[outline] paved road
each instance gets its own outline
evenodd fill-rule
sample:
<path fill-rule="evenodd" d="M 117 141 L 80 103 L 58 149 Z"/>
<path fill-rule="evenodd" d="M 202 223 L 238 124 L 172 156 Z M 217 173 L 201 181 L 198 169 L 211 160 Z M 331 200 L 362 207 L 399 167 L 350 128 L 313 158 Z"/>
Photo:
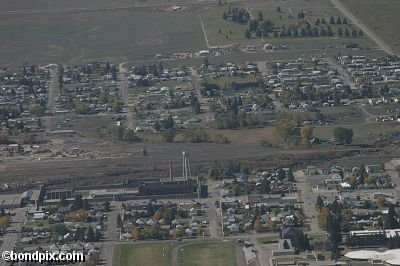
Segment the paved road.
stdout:
<path fill-rule="evenodd" d="M 209 185 L 209 194 L 212 196 L 204 200 L 208 207 L 207 210 L 207 218 L 209 222 L 208 228 L 210 237 L 214 238 L 218 237 L 218 232 L 220 217 L 219 217 L 217 208 L 215 205 L 215 201 L 218 199 L 219 195 L 218 191 L 215 187 L 214 183 L 210 184 Z"/>
<path fill-rule="evenodd" d="M 59 87 L 60 85 L 58 79 L 58 68 L 50 68 L 50 76 L 51 78 L 48 87 L 48 93 L 47 112 L 48 112 L 52 114 L 55 114 L 56 110 L 56 104 L 55 99 L 57 95 L 59 92 Z M 43 123 L 47 130 L 49 131 L 51 127 L 51 117 L 47 116 L 43 117 Z"/>
<path fill-rule="evenodd" d="M 19 237 L 21 228 L 25 220 L 25 213 L 27 209 L 28 208 L 18 208 L 16 209 L 15 210 L 15 216 L 12 217 L 12 222 L 9 228 L 7 228 L 6 232 L 7 232 L 3 237 L 3 242 L 0 248 L 0 254 L 4 251 L 12 251 L 14 248 L 17 241 Z M 0 266 L 7 265 L 8 265 L 4 260 L 0 259 Z"/>
<path fill-rule="evenodd" d="M 108 213 L 107 220 L 104 224 L 108 227 L 107 228 L 104 235 L 105 240 L 102 244 L 101 251 L 101 257 L 105 265 L 112 265 L 113 253 L 114 248 L 115 244 L 119 239 L 119 232 L 116 231 L 117 227 L 117 216 L 119 212 L 120 214 L 120 208 L 121 204 L 118 202 L 111 202 L 111 207 L 112 209 L 110 213 Z"/>
<path fill-rule="evenodd" d="M 303 210 L 306 217 L 308 218 L 310 226 L 310 232 L 315 234 L 324 233 L 324 232 L 318 225 L 317 218 L 318 212 L 315 207 L 316 202 L 318 194 L 313 193 L 311 185 L 306 175 L 301 171 L 295 171 L 294 175 L 297 182 L 298 198 L 298 202 L 303 202 Z"/>
<path fill-rule="evenodd" d="M 201 110 L 204 116 L 204 121 L 207 122 L 212 121 L 213 117 L 212 112 L 211 114 L 210 108 L 208 104 L 202 95 L 200 90 L 201 86 L 199 78 L 199 75 L 196 69 L 192 67 L 191 68 L 192 78 L 192 82 L 191 84 L 195 91 L 195 93 L 197 96 L 198 100 L 200 104 Z"/>
<path fill-rule="evenodd" d="M 129 99 L 128 86 L 128 75 L 127 77 L 128 71 L 123 67 L 123 63 L 122 62 L 119 66 L 119 87 L 121 96 L 125 106 L 124 110 L 126 114 L 127 127 L 131 129 L 134 129 L 134 117 L 132 112 L 130 109 Z"/>
<path fill-rule="evenodd" d="M 353 14 L 339 1 L 337 0 L 331 0 L 332 3 L 346 16 L 355 24 L 367 35 L 379 45 L 383 50 L 389 54 L 393 55 L 395 54 L 389 45 L 388 45 L 379 37 L 371 30 L 365 25 Z"/>

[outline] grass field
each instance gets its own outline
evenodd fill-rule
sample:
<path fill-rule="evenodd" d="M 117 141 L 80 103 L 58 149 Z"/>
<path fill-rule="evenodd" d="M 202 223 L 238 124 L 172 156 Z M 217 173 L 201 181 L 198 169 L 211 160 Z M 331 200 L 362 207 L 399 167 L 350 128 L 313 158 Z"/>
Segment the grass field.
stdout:
<path fill-rule="evenodd" d="M 171 266 L 171 258 L 172 244 L 145 244 L 135 245 L 124 244 L 122 245 L 116 245 L 114 249 L 113 266 L 142 266 L 146 265 L 163 266 Z"/>
<path fill-rule="evenodd" d="M 181 248 L 179 254 L 179 262 L 184 262 L 179 265 L 190 266 L 201 266 L 205 265 L 210 266 L 236 266 L 236 258 L 234 248 L 233 246 L 227 243 L 202 243 L 200 244 L 187 245 Z"/>
<path fill-rule="evenodd" d="M 379 35 L 389 42 L 390 46 L 394 48 L 396 52 L 400 52 L 400 40 L 398 26 L 400 23 L 400 19 L 399 15 L 400 9 L 400 1 L 396 0 L 387 0 L 383 1 L 369 0 L 339 0 L 344 4 L 351 9 L 352 12 L 363 21 Z"/>
<path fill-rule="evenodd" d="M 345 125 L 344 127 L 353 129 L 354 134 L 353 139 L 353 144 L 373 144 L 377 139 L 395 132 L 398 132 L 400 128 L 400 124 L 397 122 L 388 123 L 390 122 L 383 123 L 358 124 L 349 125 Z M 335 127 L 342 126 L 340 125 L 330 125 L 332 126 L 320 127 L 314 127 L 314 136 L 325 139 L 333 138 L 333 132 Z"/>
<path fill-rule="evenodd" d="M 14 64 L 28 61 L 38 63 L 60 62 L 73 63 L 73 62 L 105 59 L 123 61 L 152 58 L 157 53 L 165 54 L 190 50 L 197 51 L 206 48 L 204 37 L 199 20 L 192 12 L 183 12 L 179 13 L 163 12 L 143 8 L 135 9 L 104 11 L 93 11 L 53 14 L 5 15 L 0 18 L 0 64 Z"/>

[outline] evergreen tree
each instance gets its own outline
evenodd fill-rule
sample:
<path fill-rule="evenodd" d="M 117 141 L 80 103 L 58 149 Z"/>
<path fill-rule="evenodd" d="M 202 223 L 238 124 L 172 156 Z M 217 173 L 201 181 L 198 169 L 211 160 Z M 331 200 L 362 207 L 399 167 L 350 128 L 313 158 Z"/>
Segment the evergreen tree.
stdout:
<path fill-rule="evenodd" d="M 260 11 L 258 15 L 258 21 L 263 21 L 264 20 L 262 12 Z"/>
<path fill-rule="evenodd" d="M 337 24 L 342 24 L 341 18 L 339 17 L 338 16 L 336 23 Z"/>
<path fill-rule="evenodd" d="M 333 16 L 331 16 L 330 19 L 330 23 L 331 25 L 335 24 L 335 20 Z"/>
<path fill-rule="evenodd" d="M 95 241 L 95 236 L 93 228 L 90 225 L 87 230 L 86 236 L 86 240 L 87 242 L 91 242 Z"/>
<path fill-rule="evenodd" d="M 250 39 L 251 38 L 251 34 L 248 28 L 247 30 L 246 28 L 245 33 L 245 38 Z"/>
<path fill-rule="evenodd" d="M 338 34 L 341 38 L 343 35 L 343 30 L 344 29 L 340 28 L 338 30 Z"/>
<path fill-rule="evenodd" d="M 344 33 L 346 37 L 349 37 L 350 35 L 349 29 L 347 28 L 346 28 Z"/>

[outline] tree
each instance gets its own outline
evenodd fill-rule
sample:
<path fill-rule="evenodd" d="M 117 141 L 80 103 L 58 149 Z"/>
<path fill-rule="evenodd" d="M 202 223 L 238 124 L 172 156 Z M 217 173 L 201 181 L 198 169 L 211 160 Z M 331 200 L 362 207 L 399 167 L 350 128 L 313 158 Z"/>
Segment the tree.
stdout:
<path fill-rule="evenodd" d="M 320 18 L 318 17 L 315 22 L 315 25 L 318 26 L 320 25 Z"/>
<path fill-rule="evenodd" d="M 320 212 L 317 218 L 319 227 L 326 230 L 327 228 L 328 223 L 328 219 L 330 215 L 330 211 L 329 208 L 325 207 L 322 207 L 320 210 Z"/>
<path fill-rule="evenodd" d="M 258 15 L 258 21 L 263 21 L 264 20 L 262 12 L 260 11 Z"/>
<path fill-rule="evenodd" d="M 342 23 L 345 24 L 347 24 L 347 19 L 345 18 L 344 17 Z"/>
<path fill-rule="evenodd" d="M 104 206 L 104 211 L 108 212 L 109 210 L 110 212 L 110 202 L 109 201 L 105 201 Z"/>
<path fill-rule="evenodd" d="M 224 12 L 222 16 L 223 20 L 227 20 L 227 14 Z"/>
<path fill-rule="evenodd" d="M 363 31 L 360 29 L 358 33 L 358 34 L 360 37 L 364 36 Z"/>
<path fill-rule="evenodd" d="M 345 36 L 348 37 L 350 36 L 350 33 L 348 28 L 346 28 L 344 32 Z"/>
<path fill-rule="evenodd" d="M 135 227 L 131 232 L 132 238 L 134 240 L 139 240 L 141 237 L 141 233 L 140 229 L 139 229 Z"/>
<path fill-rule="evenodd" d="M 381 208 L 383 208 L 385 204 L 385 197 L 381 196 L 379 197 L 378 197 L 376 201 L 377 205 Z"/>
<path fill-rule="evenodd" d="M 357 32 L 354 28 L 352 31 L 352 37 L 357 37 Z"/>
<path fill-rule="evenodd" d="M 83 241 L 84 239 L 85 234 L 84 233 L 84 229 L 80 227 L 78 227 L 74 235 L 74 240 L 77 241 Z"/>
<path fill-rule="evenodd" d="M 331 16 L 330 19 L 330 23 L 331 25 L 335 24 L 335 20 L 333 16 Z"/>
<path fill-rule="evenodd" d="M 78 194 L 76 194 L 73 205 L 75 210 L 78 210 L 82 208 L 83 206 L 83 204 L 82 195 Z"/>
<path fill-rule="evenodd" d="M 117 228 L 121 228 L 123 224 L 122 218 L 121 217 L 119 213 L 118 212 L 117 218 L 116 225 L 117 223 Z"/>
<path fill-rule="evenodd" d="M 338 16 L 336 23 L 337 24 L 342 24 L 341 18 L 339 17 Z"/>
<path fill-rule="evenodd" d="M 293 245 L 297 250 L 301 252 L 305 250 L 305 238 L 304 234 L 302 230 L 296 230 L 295 233 L 293 240 Z"/>
<path fill-rule="evenodd" d="M 276 10 L 277 10 L 278 13 L 281 13 L 281 7 L 279 5 Z"/>
<path fill-rule="evenodd" d="M 263 225 L 260 219 L 258 218 L 257 218 L 254 223 L 253 230 L 257 232 L 261 232 L 263 229 Z"/>
<path fill-rule="evenodd" d="M 351 143 L 353 139 L 353 131 L 354 130 L 341 127 L 336 127 L 334 130 L 333 134 L 336 141 L 342 144 L 344 143 L 347 144 L 351 144 Z"/>
<path fill-rule="evenodd" d="M 341 38 L 343 35 L 343 30 L 344 29 L 340 28 L 338 30 L 338 34 Z"/>
<path fill-rule="evenodd" d="M 290 247 L 287 241 L 285 240 L 284 239 L 283 248 L 285 249 L 289 249 Z"/>
<path fill-rule="evenodd" d="M 290 167 L 286 175 L 288 183 L 289 182 L 293 182 L 295 181 L 293 173 Z"/>
<path fill-rule="evenodd" d="M 163 141 L 168 142 L 173 142 L 175 137 L 175 131 L 172 129 L 168 129 L 164 131 L 163 131 L 161 135 L 163 140 Z"/>
<path fill-rule="evenodd" d="M 245 33 L 245 38 L 250 39 L 251 38 L 251 34 L 248 28 L 247 30 L 246 28 Z"/>
<path fill-rule="evenodd" d="M 110 64 L 107 60 L 105 68 L 105 72 L 107 75 L 110 71 L 111 67 L 110 68 Z"/>
<path fill-rule="evenodd" d="M 305 125 L 300 129 L 301 139 L 302 137 L 302 142 L 304 146 L 309 147 L 311 143 L 310 141 L 313 135 L 313 128 L 309 125 Z"/>
<path fill-rule="evenodd" d="M 263 194 L 267 194 L 268 193 L 271 191 L 270 182 L 267 178 L 265 178 L 261 181 L 258 191 L 259 189 L 259 193 Z"/>
<path fill-rule="evenodd" d="M 321 196 L 319 195 L 318 194 L 316 205 L 318 208 L 318 209 L 322 209 L 320 208 L 324 207 L 324 202 Z"/>
<path fill-rule="evenodd" d="M 87 242 L 91 242 L 95 241 L 95 236 L 94 231 L 92 227 L 93 226 L 89 226 L 87 229 L 86 236 L 86 240 Z"/>
<path fill-rule="evenodd" d="M 324 16 L 321 20 L 321 24 L 327 25 L 325 24 L 327 24 L 325 19 Z"/>

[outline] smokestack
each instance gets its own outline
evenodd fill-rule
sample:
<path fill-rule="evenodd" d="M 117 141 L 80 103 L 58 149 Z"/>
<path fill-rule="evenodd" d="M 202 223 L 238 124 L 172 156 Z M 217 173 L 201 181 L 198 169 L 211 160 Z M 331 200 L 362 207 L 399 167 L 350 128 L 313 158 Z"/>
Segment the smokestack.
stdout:
<path fill-rule="evenodd" d="M 169 173 L 171 183 L 173 181 L 172 168 L 172 164 L 170 159 L 169 161 Z"/>

